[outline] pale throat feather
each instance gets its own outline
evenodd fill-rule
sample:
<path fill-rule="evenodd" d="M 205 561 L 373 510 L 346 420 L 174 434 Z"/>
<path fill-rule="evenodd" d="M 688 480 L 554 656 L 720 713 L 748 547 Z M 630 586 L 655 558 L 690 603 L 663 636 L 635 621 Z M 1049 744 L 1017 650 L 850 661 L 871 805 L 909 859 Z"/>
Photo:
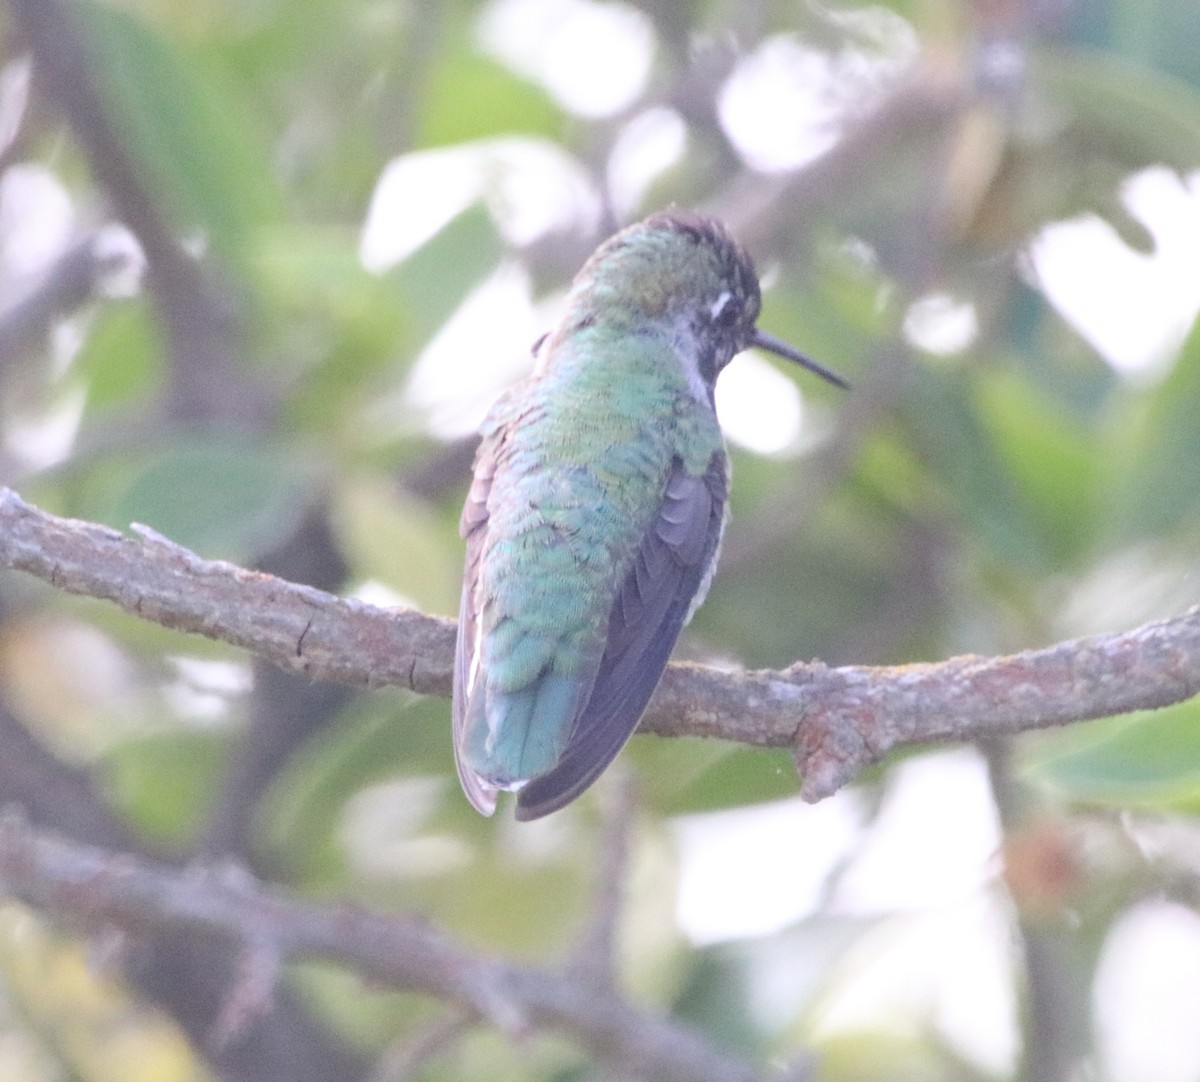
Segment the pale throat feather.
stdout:
<path fill-rule="evenodd" d="M 700 370 L 700 360 L 702 347 L 690 322 L 681 316 L 676 322 L 671 343 L 673 352 L 685 377 L 691 395 L 699 403 L 709 409 L 713 408 L 713 389 Z"/>

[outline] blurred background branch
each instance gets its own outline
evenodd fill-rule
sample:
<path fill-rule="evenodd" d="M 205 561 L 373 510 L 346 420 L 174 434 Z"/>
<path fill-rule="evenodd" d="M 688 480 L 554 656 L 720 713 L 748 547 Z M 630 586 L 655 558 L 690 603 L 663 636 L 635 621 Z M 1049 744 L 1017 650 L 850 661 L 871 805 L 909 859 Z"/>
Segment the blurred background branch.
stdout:
<path fill-rule="evenodd" d="M 70 920 L 138 929 L 213 933 L 253 953 L 268 949 L 282 959 L 314 957 L 336 960 L 372 979 L 454 1002 L 515 1036 L 533 1026 L 564 1030 L 614 1066 L 668 1082 L 751 1082 L 757 1074 L 681 1027 L 629 1006 L 619 995 L 553 971 L 518 967 L 465 949 L 421 922 L 382 918 L 360 910 L 323 908 L 273 893 L 231 866 L 172 868 L 36 831 L 11 815 L 0 826 L 0 880 L 5 892 Z M 226 990 L 230 999 L 242 994 L 237 980 Z"/>

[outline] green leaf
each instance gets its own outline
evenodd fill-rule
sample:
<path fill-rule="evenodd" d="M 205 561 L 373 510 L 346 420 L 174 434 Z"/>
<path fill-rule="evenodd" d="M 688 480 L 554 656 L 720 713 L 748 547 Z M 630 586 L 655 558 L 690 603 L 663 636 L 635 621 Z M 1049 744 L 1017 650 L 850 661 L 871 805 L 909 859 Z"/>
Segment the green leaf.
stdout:
<path fill-rule="evenodd" d="M 1118 806 L 1143 805 L 1200 810 L 1200 699 L 1151 712 L 1140 712 L 1073 727 L 1029 742 L 1025 762 L 1032 779 L 1073 801 Z"/>
<path fill-rule="evenodd" d="M 391 485 L 374 479 L 349 478 L 337 494 L 334 521 L 342 551 L 359 578 L 380 580 L 426 612 L 455 612 L 458 602 L 461 579 L 461 542 L 457 535 L 457 524 L 437 514 L 424 502 Z"/>
<path fill-rule="evenodd" d="M 1144 67 L 1154 67 L 1200 86 L 1200 54 L 1194 46 L 1200 38 L 1200 7 L 1191 0 L 1109 0 L 1109 2 L 1072 5 L 1066 14 L 1068 27 L 1076 40 L 1117 53 Z"/>
<path fill-rule="evenodd" d="M 663 739 L 648 736 L 633 740 L 624 753 L 635 765 L 639 776 L 643 780 L 640 797 L 663 816 L 720 810 L 797 796 L 800 783 L 790 755 L 786 750 L 744 747 L 719 741 Z"/>
<path fill-rule="evenodd" d="M 1193 168 L 1200 157 L 1200 91 L 1180 81 L 1134 65 L 1115 56 L 1083 49 L 1052 49 L 1040 56 L 1037 68 L 1038 83 L 1059 102 L 1069 104 L 1077 124 L 1099 144 L 1107 144 L 1118 158 L 1136 166 L 1163 164 L 1181 169 Z"/>
<path fill-rule="evenodd" d="M 748 989 L 749 980 L 744 959 L 735 952 L 717 949 L 695 953 L 687 981 L 674 1007 L 674 1013 L 705 1033 L 722 1047 L 742 1054 L 756 1057 L 762 1053 L 766 1041 L 758 1020 L 751 1010 Z"/>
<path fill-rule="evenodd" d="M 164 200 L 176 227 L 203 229 L 215 247 L 233 258 L 242 250 L 252 226 L 273 216 L 279 199 L 261 149 L 266 140 L 254 136 L 253 125 L 243 106 L 243 91 L 212 72 L 202 73 L 194 58 L 186 57 L 176 43 L 154 33 L 144 22 L 109 4 L 83 2 L 76 6 L 105 101 L 115 120 L 117 132 L 160 198 Z"/>
<path fill-rule="evenodd" d="M 110 457 L 92 464 L 80 481 L 75 514 L 125 529 L 132 523 L 145 524 L 204 557 L 225 559 L 246 565 L 290 533 L 315 496 L 314 479 L 307 463 L 283 450 L 270 448 L 246 439 L 230 436 L 217 443 L 188 438 L 156 449 L 153 453 Z"/>
<path fill-rule="evenodd" d="M 477 202 L 455 218 L 450 223 L 388 274 L 403 301 L 412 324 L 414 342 L 422 344 L 435 334 L 468 294 L 496 267 L 504 250 L 495 226 L 485 208 Z"/>
<path fill-rule="evenodd" d="M 1154 538 L 1182 527 L 1196 527 L 1200 520 L 1200 423 L 1200 320 L 1194 325 L 1170 373 L 1157 388 L 1134 402 L 1130 416 L 1123 417 L 1117 430 L 1111 471 L 1114 491 L 1114 533 L 1118 542 Z"/>
<path fill-rule="evenodd" d="M 1048 48 L 1038 52 L 1032 72 L 1030 102 L 1020 123 L 1006 128 L 1003 160 L 978 207 L 969 231 L 972 243 L 992 252 L 1021 245 L 1051 222 L 1088 213 L 1100 215 L 1136 250 L 1148 251 L 1154 240 L 1144 223 L 1130 213 L 1120 193 L 1130 175 L 1153 166 L 1168 166 L 1185 175 L 1200 161 L 1200 92 L 1187 84 L 1131 64 L 1112 55 L 1081 49 Z"/>
<path fill-rule="evenodd" d="M 356 233 L 344 227 L 286 225 L 264 231 L 255 252 L 255 274 L 268 301 L 265 352 L 276 359 L 290 385 L 286 422 L 330 440 L 332 432 L 353 431 L 361 424 L 361 411 L 373 398 L 383 380 L 396 385 L 395 359 L 410 352 L 412 322 L 403 297 L 390 279 L 368 272 L 359 258 Z"/>
<path fill-rule="evenodd" d="M 276 305 L 271 350 L 303 375 L 293 386 L 287 416 L 293 423 L 322 432 L 344 432 L 351 446 L 363 440 L 362 412 L 382 396 L 395 396 L 406 373 L 424 345 L 499 262 L 504 248 L 487 210 L 477 203 L 455 218 L 403 262 L 382 275 L 368 272 L 359 260 L 356 237 L 342 229 L 275 229 L 266 233 L 257 268 Z"/>
<path fill-rule="evenodd" d="M 295 874 L 311 884 L 334 883 L 347 873 L 345 853 L 338 843 L 338 824 L 343 807 L 352 796 L 373 783 L 403 775 L 443 776 L 449 785 L 453 770 L 450 748 L 448 707 L 438 700 L 383 694 L 358 701 L 339 715 L 338 723 L 309 742 L 278 778 L 269 796 L 264 820 L 267 840 L 272 850 L 284 858 Z"/>
<path fill-rule="evenodd" d="M 101 308 L 97 320 L 90 328 L 73 363 L 73 370 L 87 384 L 89 408 L 98 410 L 129 405 L 147 398 L 157 388 L 162 376 L 162 338 L 146 302 L 139 300 L 107 305 Z"/>
<path fill-rule="evenodd" d="M 1088 431 L 1073 417 L 1051 402 L 1032 381 L 1010 370 L 989 373 L 981 382 L 979 399 L 981 418 L 1028 512 L 1031 524 L 1054 559 L 1060 562 L 1079 556 L 1094 539 L 1097 509 L 1097 487 L 1100 470 L 1097 443 Z"/>
<path fill-rule="evenodd" d="M 297 990 L 306 1006 L 323 1018 L 340 1037 L 357 1047 L 378 1053 L 401 1042 L 420 1040 L 435 1013 L 428 998 L 409 993 L 391 991 L 381 986 L 366 986 L 360 975 L 339 964 L 305 961 L 290 965 L 288 971 L 289 985 Z"/>
<path fill-rule="evenodd" d="M 228 743 L 223 734 L 188 731 L 154 735 L 117 743 L 106 757 L 108 791 L 122 812 L 151 838 L 181 848 L 193 839 L 197 830 L 205 821 L 218 790 L 218 783 L 227 761 Z"/>
<path fill-rule="evenodd" d="M 1103 153 L 1129 171 L 1161 163 L 1187 172 L 1200 160 L 1200 91 L 1185 83 L 1132 64 L 1109 54 L 1081 49 L 1051 49 L 1040 55 L 1036 68 L 1038 84 L 1056 105 L 1070 109 L 1070 144 L 1066 147 L 1090 154 Z M 1066 158 L 1060 145 L 1059 156 L 1062 165 L 1079 169 L 1079 159 Z"/>
<path fill-rule="evenodd" d="M 563 124 L 563 115 L 546 93 L 493 60 L 469 48 L 460 48 L 441 57 L 431 73 L 418 126 L 416 145 L 425 147 L 466 142 L 493 135 L 521 133 L 559 137 Z"/>
<path fill-rule="evenodd" d="M 946 503 L 981 544 L 1002 560 L 1025 571 L 1045 570 L 1046 561 L 1041 538 L 1036 534 L 1009 468 L 999 455 L 983 423 L 973 379 L 967 372 L 918 368 L 906 389 L 904 404 L 913 441 L 925 460 L 932 478 L 945 494 Z"/>

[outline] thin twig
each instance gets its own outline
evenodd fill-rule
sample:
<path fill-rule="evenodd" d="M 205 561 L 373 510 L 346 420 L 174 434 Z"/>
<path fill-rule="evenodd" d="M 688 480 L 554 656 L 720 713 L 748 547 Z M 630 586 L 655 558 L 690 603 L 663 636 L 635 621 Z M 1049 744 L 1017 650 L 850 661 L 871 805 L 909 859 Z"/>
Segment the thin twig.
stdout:
<path fill-rule="evenodd" d="M 1022 1077 L 1034 1082 L 1053 1082 L 1070 1077 L 1073 1065 L 1086 1047 L 1088 1012 L 1079 1002 L 1080 994 L 1086 996 L 1091 984 L 1077 981 L 1071 957 L 1071 939 L 1078 939 L 1078 929 L 1073 932 L 1056 922 L 1048 925 L 1044 914 L 1026 914 L 1016 898 L 1018 947 L 1024 963 Z M 1006 840 L 1027 825 L 1030 812 L 1026 799 L 1012 773 L 1011 749 L 1008 742 L 999 740 L 981 743 L 993 797 Z"/>
<path fill-rule="evenodd" d="M 92 235 L 80 241 L 62 253 L 35 286 L 0 313 L 0 369 L 8 368 L 24 355 L 33 351 L 41 345 L 57 320 L 81 307 L 94 296 L 98 278 L 112 266 L 112 259 L 97 250 L 96 236 Z"/>
<path fill-rule="evenodd" d="M 249 941 L 243 944 L 238 961 L 237 977 L 218 1015 L 211 1034 L 211 1043 L 218 1048 L 225 1047 L 245 1035 L 253 1022 L 269 1013 L 280 976 L 282 960 L 272 941 Z"/>
<path fill-rule="evenodd" d="M 637 802 L 635 781 L 632 774 L 618 766 L 611 769 L 603 787 L 605 822 L 595 869 L 591 913 L 574 955 L 570 970 L 592 984 L 611 989 L 616 987 L 617 941 L 625 891 Z"/>

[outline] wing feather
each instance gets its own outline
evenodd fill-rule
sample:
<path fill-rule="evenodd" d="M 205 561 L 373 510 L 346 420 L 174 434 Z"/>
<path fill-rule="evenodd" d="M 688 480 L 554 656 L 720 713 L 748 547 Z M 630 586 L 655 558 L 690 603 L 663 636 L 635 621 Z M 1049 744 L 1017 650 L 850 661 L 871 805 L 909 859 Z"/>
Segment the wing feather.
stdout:
<path fill-rule="evenodd" d="M 693 600 L 706 586 L 723 530 L 728 487 L 727 461 L 723 453 L 718 453 L 703 476 L 690 475 L 677 461 L 664 491 L 663 502 L 655 522 L 643 542 L 612 606 L 606 643 L 592 691 L 582 709 L 564 753 L 553 770 L 529 782 L 520 790 L 516 815 L 521 820 L 537 818 L 564 806 L 585 790 L 608 765 L 633 732 L 660 679 L 673 646 L 693 606 Z"/>
<path fill-rule="evenodd" d="M 457 771 L 463 790 L 474 807 L 484 815 L 491 815 L 495 811 L 497 789 L 485 782 L 464 763 L 459 752 L 466 731 L 469 693 L 475 681 L 480 661 L 477 591 L 489 517 L 487 506 L 494 476 L 499 438 L 485 439 L 477 454 L 473 479 L 460 520 L 460 533 L 466 541 L 466 554 L 456 647 L 452 701 L 453 736 Z"/>

